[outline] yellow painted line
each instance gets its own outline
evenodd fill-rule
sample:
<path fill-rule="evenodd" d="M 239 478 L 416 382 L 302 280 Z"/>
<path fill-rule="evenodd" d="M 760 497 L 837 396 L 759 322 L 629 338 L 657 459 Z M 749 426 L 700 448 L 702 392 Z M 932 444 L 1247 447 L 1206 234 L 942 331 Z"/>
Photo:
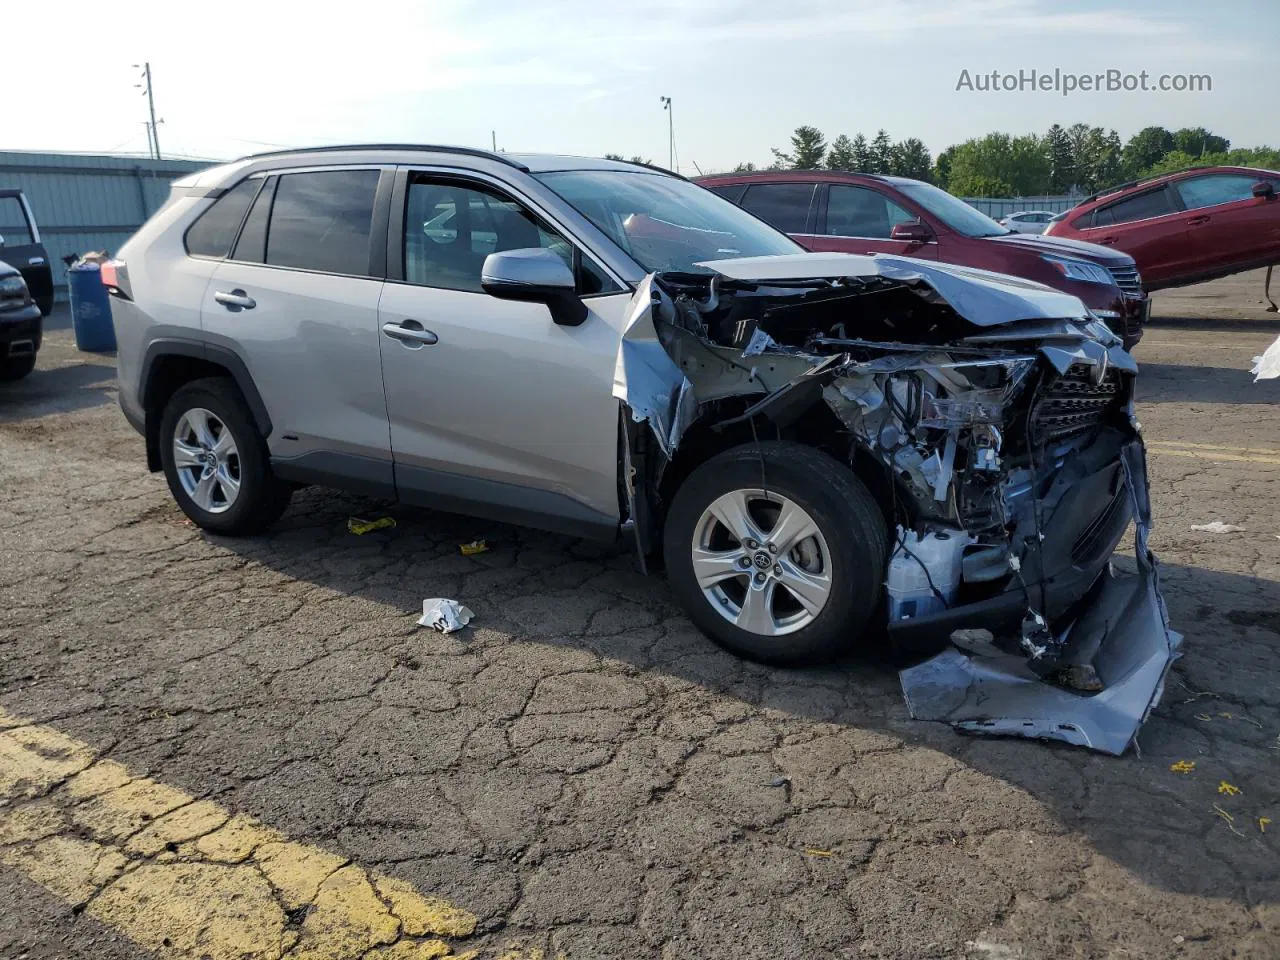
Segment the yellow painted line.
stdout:
<path fill-rule="evenodd" d="M 1276 465 L 1280 465 L 1280 457 L 1269 457 L 1190 449 L 1154 448 L 1149 446 L 1150 452 L 1161 456 L 1170 456 L 1192 458 L 1221 462 L 1246 462 Z"/>
<path fill-rule="evenodd" d="M 421 895 L 403 881 L 372 872 L 330 852 L 294 841 L 252 818 L 130 772 L 117 762 L 97 758 L 89 746 L 50 727 L 29 723 L 0 709 L 0 864 L 15 869 L 83 912 L 168 960 L 337 960 L 366 957 L 370 960 L 474 960 L 479 951 L 456 953 L 450 941 L 474 934 L 477 917 L 441 899 Z M 503 960 L 535 960 L 516 947 L 503 954 Z"/>
<path fill-rule="evenodd" d="M 1146 446 L 1183 448 L 1207 450 L 1213 450 L 1243 454 L 1263 454 L 1280 455 L 1280 448 L 1258 447 L 1249 446 L 1245 447 L 1240 447 L 1195 443 L 1181 441 L 1147 440 Z"/>

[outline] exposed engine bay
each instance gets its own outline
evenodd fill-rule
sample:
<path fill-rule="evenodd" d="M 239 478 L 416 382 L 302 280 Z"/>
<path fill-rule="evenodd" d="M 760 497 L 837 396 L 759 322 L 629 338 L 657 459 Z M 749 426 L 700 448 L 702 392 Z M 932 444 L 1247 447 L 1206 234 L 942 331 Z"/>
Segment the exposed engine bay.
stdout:
<path fill-rule="evenodd" d="M 1072 297 L 1011 277 L 895 257 L 815 254 L 708 262 L 704 273 L 650 275 L 637 293 L 619 357 L 614 391 L 627 410 L 624 497 L 643 558 L 655 536 L 669 471 L 680 472 L 681 444 L 796 437 L 847 463 L 881 501 L 893 545 L 884 578 L 884 622 L 896 646 L 937 655 L 900 673 L 912 716 L 949 722 L 964 730 L 1064 740 L 1118 754 L 1125 750 L 1158 697 L 1182 637 L 1170 630 L 1146 538 L 1150 523 L 1144 454 L 1131 400 L 1137 365 L 1116 336 Z M 1137 573 L 1125 577 L 1114 572 L 1111 555 L 1131 521 L 1136 523 Z"/>

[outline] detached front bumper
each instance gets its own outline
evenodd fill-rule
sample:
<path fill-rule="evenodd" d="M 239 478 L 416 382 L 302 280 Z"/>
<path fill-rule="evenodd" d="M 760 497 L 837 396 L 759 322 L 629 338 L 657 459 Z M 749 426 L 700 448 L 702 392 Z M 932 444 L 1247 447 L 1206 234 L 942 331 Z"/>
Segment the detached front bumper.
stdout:
<path fill-rule="evenodd" d="M 965 732 L 1059 740 L 1117 755 L 1124 753 L 1161 695 L 1169 667 L 1178 658 L 1182 636 L 1170 628 L 1159 584 L 1157 564 L 1146 543 L 1151 521 L 1143 448 L 1137 438 L 1123 447 L 1118 462 L 1125 479 L 1126 518 L 1135 520 L 1136 574 L 1114 574 L 1107 556 L 1095 575 L 1087 565 L 1058 598 L 1065 601 L 1083 585 L 1078 598 L 1066 607 L 1070 617 L 1048 617 L 1056 632 L 1051 655 L 1061 658 L 1063 665 L 1091 666 L 1103 689 L 1094 693 L 1079 692 L 1046 682 L 1033 664 L 1037 656 L 997 653 L 974 655 L 952 648 L 899 674 L 910 714 L 916 719 L 946 722 Z M 992 609 L 958 608 L 952 611 L 954 626 L 995 626 Z M 996 598 L 1005 606 L 1016 606 L 1008 593 Z M 1022 595 L 1036 596 L 1034 586 Z"/>

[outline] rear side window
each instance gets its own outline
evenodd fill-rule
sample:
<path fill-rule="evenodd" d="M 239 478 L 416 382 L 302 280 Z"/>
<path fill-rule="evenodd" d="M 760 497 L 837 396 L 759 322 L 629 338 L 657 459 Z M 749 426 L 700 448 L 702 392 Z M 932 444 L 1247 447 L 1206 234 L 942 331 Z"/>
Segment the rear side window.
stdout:
<path fill-rule="evenodd" d="M 272 206 L 266 245 L 266 263 L 278 266 L 356 276 L 368 276 L 370 264 L 370 237 L 375 195 L 380 174 L 376 169 L 289 174 L 280 176 Z"/>
<path fill-rule="evenodd" d="M 1102 226 L 1129 222 L 1161 216 L 1175 212 L 1175 208 L 1166 188 L 1161 188 L 1124 199 L 1096 211 L 1094 217 L 1093 226 Z"/>
<path fill-rule="evenodd" d="M 1222 174 L 1196 177 L 1177 182 L 1175 186 L 1187 210 L 1232 202 L 1252 199 L 1252 188 L 1257 179 L 1251 176 Z"/>
<path fill-rule="evenodd" d="M 228 254 L 249 206 L 263 182 L 261 178 L 251 178 L 241 182 L 224 194 L 208 209 L 203 213 L 187 231 L 185 239 L 187 252 L 194 256 L 222 258 Z"/>
<path fill-rule="evenodd" d="M 765 184 L 754 184 L 748 187 L 741 204 L 748 211 L 781 231 L 788 233 L 805 233 L 811 202 L 816 188 L 816 184 L 800 183 L 769 183 Z"/>
<path fill-rule="evenodd" d="M 706 188 L 716 194 L 736 204 L 740 201 L 745 186 L 741 184 L 735 184 L 731 185 L 709 186 Z"/>
<path fill-rule="evenodd" d="M 279 178 L 271 177 L 259 193 L 245 221 L 231 259 L 248 262 L 259 263 L 264 262 L 269 217 L 276 184 Z"/>

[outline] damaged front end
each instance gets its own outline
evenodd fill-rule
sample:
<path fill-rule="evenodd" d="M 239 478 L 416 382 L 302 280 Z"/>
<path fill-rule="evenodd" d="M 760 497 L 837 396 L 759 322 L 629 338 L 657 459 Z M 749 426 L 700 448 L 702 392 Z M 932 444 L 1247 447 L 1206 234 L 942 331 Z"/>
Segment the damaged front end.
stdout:
<path fill-rule="evenodd" d="M 1111 332 L 1075 299 L 1042 286 L 985 272 L 898 258 L 816 254 L 709 262 L 706 274 L 652 274 L 637 293 L 618 358 L 614 392 L 624 405 L 624 498 L 643 558 L 653 550 L 670 470 L 678 474 L 686 436 L 708 444 L 720 436 L 799 437 L 845 461 L 882 500 L 893 543 L 884 579 L 885 626 L 899 648 L 940 654 L 900 673 L 904 694 L 913 717 L 946 722 L 968 731 L 1064 740 L 1116 754 L 1123 753 L 1158 697 L 1181 638 L 1170 630 L 1147 537 L 1150 523 L 1144 451 L 1133 413 L 1134 361 Z M 1137 573 L 1116 573 L 1111 554 L 1131 522 L 1136 525 Z"/>

